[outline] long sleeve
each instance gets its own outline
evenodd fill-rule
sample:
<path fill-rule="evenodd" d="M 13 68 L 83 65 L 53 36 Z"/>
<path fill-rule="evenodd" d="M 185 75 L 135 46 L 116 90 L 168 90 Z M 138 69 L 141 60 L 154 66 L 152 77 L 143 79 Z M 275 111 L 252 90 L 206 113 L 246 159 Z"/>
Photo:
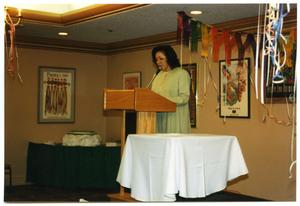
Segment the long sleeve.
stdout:
<path fill-rule="evenodd" d="M 173 96 L 172 96 L 168 94 L 167 93 L 166 98 L 167 98 L 171 101 L 177 104 L 178 105 L 180 105 L 188 103 L 190 94 L 190 77 L 188 73 L 184 70 L 183 69 L 180 75 L 179 74 L 178 85 L 178 94 Z"/>

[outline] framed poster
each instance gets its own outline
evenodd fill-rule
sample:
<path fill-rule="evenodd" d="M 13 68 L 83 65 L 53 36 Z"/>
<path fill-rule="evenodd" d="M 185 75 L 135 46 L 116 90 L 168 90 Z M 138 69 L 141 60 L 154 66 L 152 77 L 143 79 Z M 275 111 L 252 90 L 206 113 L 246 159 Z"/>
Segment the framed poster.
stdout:
<path fill-rule="evenodd" d="M 250 118 L 250 58 L 240 60 L 236 59 L 231 60 L 231 65 L 226 65 L 225 60 L 219 61 L 219 86 L 220 102 L 220 106 L 219 113 L 220 117 L 246 118 Z"/>
<path fill-rule="evenodd" d="M 38 93 L 38 123 L 73 123 L 75 120 L 75 68 L 66 68 L 56 67 L 40 66 L 39 69 L 38 82 L 39 80 Z"/>
<path fill-rule="evenodd" d="M 141 72 L 131 72 L 129 73 L 123 73 L 123 89 L 130 89 L 139 88 L 141 85 Z"/>
<path fill-rule="evenodd" d="M 189 72 L 191 78 L 190 93 L 189 103 L 190 119 L 190 123 L 192 128 L 196 128 L 196 122 L 197 124 L 196 115 L 196 108 L 197 90 L 197 64 L 195 63 L 191 63 L 193 64 L 183 64 L 182 67 L 183 68 Z"/>
<path fill-rule="evenodd" d="M 275 81 L 276 77 L 274 74 L 276 73 L 276 66 L 271 64 L 270 62 L 268 65 L 268 56 L 265 57 L 264 78 L 265 85 L 264 90 L 264 97 L 265 103 L 285 103 L 287 97 L 288 102 L 291 103 L 295 101 L 296 99 L 296 91 L 295 76 L 296 72 L 295 68 L 296 56 L 296 48 L 294 48 L 292 55 L 292 59 L 289 64 L 285 64 L 281 67 L 280 71 L 282 76 L 282 82 L 279 83 Z"/>

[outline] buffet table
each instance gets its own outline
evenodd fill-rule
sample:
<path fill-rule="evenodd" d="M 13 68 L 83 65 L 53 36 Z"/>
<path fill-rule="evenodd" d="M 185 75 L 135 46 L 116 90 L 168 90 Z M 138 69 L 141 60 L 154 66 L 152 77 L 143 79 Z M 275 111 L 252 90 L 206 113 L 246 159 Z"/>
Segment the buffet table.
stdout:
<path fill-rule="evenodd" d="M 40 185 L 61 187 L 68 188 L 92 188 L 119 189 L 119 185 L 116 181 L 116 178 L 120 162 L 120 147 L 110 147 L 100 146 L 90 147 L 70 146 L 54 145 L 40 144 L 29 142 L 28 146 L 27 161 L 27 174 L 26 181 Z"/>
<path fill-rule="evenodd" d="M 117 181 L 123 186 L 127 188 L 131 188 L 131 196 L 137 200 L 142 201 L 176 201 L 175 194 L 179 192 L 179 196 L 187 198 L 204 197 L 210 194 L 224 189 L 229 181 L 241 175 L 247 174 L 248 170 L 243 157 L 237 138 L 233 136 L 209 135 L 187 134 L 189 135 L 175 134 L 139 134 L 134 135 L 128 135 L 125 146 L 117 178 Z"/>

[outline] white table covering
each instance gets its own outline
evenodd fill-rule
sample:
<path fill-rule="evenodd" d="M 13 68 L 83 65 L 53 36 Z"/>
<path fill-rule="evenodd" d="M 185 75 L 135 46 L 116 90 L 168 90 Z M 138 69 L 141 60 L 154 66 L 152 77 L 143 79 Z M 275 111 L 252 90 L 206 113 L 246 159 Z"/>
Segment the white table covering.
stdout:
<path fill-rule="evenodd" d="M 136 134 L 132 135 L 128 135 L 125 146 L 117 178 L 117 181 L 124 187 L 131 188 L 131 196 L 137 200 L 142 201 L 176 201 L 175 194 L 179 192 L 179 196 L 189 198 L 204 197 L 210 194 L 224 189 L 229 181 L 241 175 L 247 174 L 248 170 L 243 157 L 237 138 L 233 136 L 197 134 Z"/>

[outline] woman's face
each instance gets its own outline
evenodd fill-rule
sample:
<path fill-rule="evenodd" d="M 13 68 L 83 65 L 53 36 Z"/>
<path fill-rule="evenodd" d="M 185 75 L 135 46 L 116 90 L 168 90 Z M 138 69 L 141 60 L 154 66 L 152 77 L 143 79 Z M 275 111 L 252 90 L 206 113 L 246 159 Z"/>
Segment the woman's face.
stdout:
<path fill-rule="evenodd" d="M 158 51 L 155 55 L 156 63 L 159 69 L 164 71 L 168 71 L 170 69 L 168 64 L 167 62 L 167 58 L 163 52 Z"/>

